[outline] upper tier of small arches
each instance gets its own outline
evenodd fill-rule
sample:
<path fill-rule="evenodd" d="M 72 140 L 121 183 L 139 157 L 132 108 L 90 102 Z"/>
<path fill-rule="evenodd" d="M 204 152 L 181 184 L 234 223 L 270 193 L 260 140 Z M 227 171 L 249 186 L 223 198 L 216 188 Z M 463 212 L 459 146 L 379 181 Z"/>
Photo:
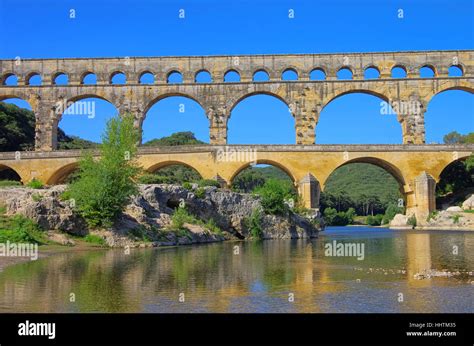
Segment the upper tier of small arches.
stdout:
<path fill-rule="evenodd" d="M 335 69 L 322 66 L 315 66 L 309 70 L 304 71 L 292 66 L 276 71 L 272 71 L 265 67 L 258 67 L 252 70 L 245 69 L 246 73 L 234 66 L 228 68 L 222 72 L 211 73 L 209 69 L 202 68 L 194 72 L 182 71 L 176 68 L 171 69 L 165 72 L 154 72 L 151 67 L 137 72 L 118 69 L 106 73 L 102 72 L 96 74 L 92 69 L 72 74 L 62 70 L 44 75 L 39 71 L 30 71 L 21 75 L 17 75 L 13 72 L 7 72 L 0 76 L 0 85 L 12 86 L 21 85 L 37 86 L 42 85 L 64 85 L 125 84 L 167 84 L 190 83 L 208 83 L 269 82 L 317 81 L 326 80 L 358 80 L 417 78 L 458 77 L 466 76 L 465 66 L 461 63 L 444 66 L 438 66 L 431 64 L 423 64 L 413 68 L 408 68 L 402 64 L 395 64 L 390 68 L 383 69 L 373 64 L 368 65 L 363 68 L 356 68 L 350 65 L 342 65 Z"/>

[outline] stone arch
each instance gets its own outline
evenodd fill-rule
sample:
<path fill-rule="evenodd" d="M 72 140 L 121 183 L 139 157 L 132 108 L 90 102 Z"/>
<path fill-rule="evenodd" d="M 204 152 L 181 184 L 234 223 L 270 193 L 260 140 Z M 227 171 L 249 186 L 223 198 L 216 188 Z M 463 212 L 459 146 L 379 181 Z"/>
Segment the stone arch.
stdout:
<path fill-rule="evenodd" d="M 470 153 L 472 154 L 466 153 L 457 153 L 457 155 L 456 156 L 453 152 L 453 157 L 449 160 L 448 161 L 442 160 L 432 169 L 429 171 L 430 175 L 434 178 L 437 183 L 440 181 L 440 177 L 443 172 L 444 171 L 455 162 L 462 162 L 468 159 L 474 152 Z M 457 156 L 457 158 L 454 157 Z"/>
<path fill-rule="evenodd" d="M 143 69 L 137 74 L 138 78 L 136 82 L 139 84 L 145 84 L 141 82 L 142 77 L 147 74 L 151 74 L 153 77 L 153 85 L 156 81 L 156 77 L 155 73 L 152 72 L 151 69 Z"/>
<path fill-rule="evenodd" d="M 246 162 L 241 165 L 231 173 L 228 183 L 231 185 L 237 175 L 247 168 L 251 166 L 253 164 L 265 164 L 270 165 L 276 167 L 280 169 L 288 175 L 292 180 L 295 185 L 295 187 L 298 181 L 297 179 L 290 169 L 285 165 L 278 162 L 274 160 L 266 159 L 257 159 L 257 160 L 250 162 Z"/>
<path fill-rule="evenodd" d="M 184 78 L 183 73 L 178 70 L 180 69 L 173 68 L 171 69 L 170 69 L 166 72 L 165 73 L 166 83 L 169 84 L 180 84 L 184 82 Z M 181 81 L 179 82 L 170 82 L 169 79 L 172 74 L 174 74 L 174 73 L 178 74 L 181 78 Z"/>
<path fill-rule="evenodd" d="M 58 85 L 56 81 L 57 78 L 62 75 L 66 76 L 69 80 L 69 76 L 65 71 L 61 70 L 57 70 L 51 74 L 51 84 L 54 85 Z"/>
<path fill-rule="evenodd" d="M 229 73 L 236 73 L 238 76 L 239 81 L 237 82 L 240 82 L 242 78 L 242 74 L 240 70 L 234 67 L 227 70 L 226 71 L 223 76 L 223 81 L 226 82 L 233 83 L 225 80 Z"/>
<path fill-rule="evenodd" d="M 339 168 L 346 165 L 353 163 L 365 163 L 372 164 L 379 167 L 383 169 L 392 175 L 396 179 L 402 189 L 407 183 L 407 181 L 402 172 L 402 171 L 393 164 L 386 160 L 376 157 L 366 156 L 362 156 L 352 159 L 348 160 L 338 165 L 333 169 L 331 171 L 328 175 L 324 180 L 320 182 L 323 188 L 324 188 L 327 178 Z"/>
<path fill-rule="evenodd" d="M 474 87 L 470 86 L 459 85 L 455 85 L 453 86 L 448 86 L 442 87 L 439 89 L 429 97 L 427 101 L 427 104 L 428 106 L 430 101 L 437 95 L 446 91 L 454 90 L 458 90 L 467 92 L 473 94 L 474 94 Z"/>
<path fill-rule="evenodd" d="M 81 85 L 85 85 L 84 81 L 87 76 L 92 75 L 96 77 L 96 83 L 92 84 L 94 85 L 97 84 L 97 74 L 90 70 L 88 70 L 84 72 L 80 75 L 80 83 Z"/>
<path fill-rule="evenodd" d="M 327 79 L 327 72 L 326 72 L 328 69 L 326 67 L 318 66 L 311 69 L 308 74 L 308 79 L 311 80 L 317 80 L 319 79 L 313 79 L 311 78 L 311 74 L 314 72 L 321 71 L 324 76 L 324 78 L 319 80 L 325 80 Z"/>
<path fill-rule="evenodd" d="M 35 70 L 36 71 L 31 71 L 26 74 L 25 77 L 25 85 L 30 85 L 31 79 L 36 76 L 39 76 L 41 80 L 40 86 L 41 85 L 45 84 L 44 83 L 43 77 L 41 73 L 40 72 Z"/>
<path fill-rule="evenodd" d="M 65 165 L 58 169 L 47 179 L 46 184 L 49 185 L 53 185 L 64 184 L 69 176 L 73 173 L 79 169 L 79 164 L 78 162 L 74 162 Z"/>
<path fill-rule="evenodd" d="M 297 68 L 292 66 L 288 67 L 287 67 L 280 71 L 280 79 L 283 81 L 298 81 L 300 78 L 301 77 L 299 72 Z M 284 74 L 288 72 L 293 73 L 294 73 L 296 77 L 295 79 L 284 79 Z"/>
<path fill-rule="evenodd" d="M 324 102 L 323 107 L 322 105 L 321 111 L 329 104 L 335 100 L 345 95 L 356 93 L 361 93 L 371 95 L 377 97 L 382 100 L 386 102 L 389 102 L 389 96 L 386 95 L 379 92 L 375 90 L 367 89 L 362 89 L 358 88 L 356 89 L 348 90 L 339 92 L 329 96 L 329 99 Z"/>
<path fill-rule="evenodd" d="M 255 77 L 257 73 L 262 72 L 266 74 L 267 78 L 266 82 L 267 81 L 270 81 L 272 79 L 271 76 L 270 72 L 264 67 L 259 67 L 255 69 L 252 74 L 252 81 L 255 82 L 265 82 L 263 81 L 255 81 Z"/>
<path fill-rule="evenodd" d="M 6 164 L 0 164 L 0 180 L 3 180 L 2 176 L 6 173 L 5 171 L 9 172 L 8 173 L 8 180 L 15 180 L 19 181 L 23 183 L 26 182 L 24 178 L 24 177 L 21 176 L 20 172 L 11 166 Z"/>
<path fill-rule="evenodd" d="M 406 78 L 408 75 L 408 70 L 406 66 L 402 64 L 395 64 L 390 70 L 390 74 L 391 78 Z M 395 69 L 400 69 L 404 71 L 404 77 L 394 77 L 393 74 Z"/>
<path fill-rule="evenodd" d="M 342 65 L 344 66 L 340 66 L 336 71 L 336 79 L 339 80 L 353 80 L 355 77 L 355 69 L 353 66 L 349 65 Z M 343 70 L 347 70 L 350 71 L 351 75 L 351 78 L 348 79 L 344 78 L 339 78 L 338 74 Z"/>
<path fill-rule="evenodd" d="M 259 91 L 255 91 L 247 93 L 243 95 L 238 96 L 238 98 L 232 101 L 229 102 L 231 102 L 229 110 L 229 119 L 230 117 L 233 109 L 243 100 L 252 96 L 259 95 L 265 95 L 274 97 L 286 104 L 290 108 L 289 104 L 291 104 L 282 96 L 278 94 L 271 91 L 265 90 L 257 90 Z M 294 116 L 292 112 L 291 114 Z"/>
<path fill-rule="evenodd" d="M 434 78 L 438 77 L 438 71 L 435 65 L 427 63 L 424 64 L 419 66 L 418 69 L 418 77 L 423 78 Z M 433 77 L 421 77 L 421 71 L 423 68 L 427 68 L 431 70 L 433 73 Z"/>
<path fill-rule="evenodd" d="M 0 85 L 6 85 L 6 82 L 8 78 L 13 76 L 17 78 L 18 81 L 18 77 L 14 72 L 10 71 L 12 72 L 7 72 L 2 75 L 0 79 Z"/>
<path fill-rule="evenodd" d="M 171 93 L 166 93 L 158 96 L 148 102 L 144 110 L 143 111 L 143 119 L 141 120 L 144 120 L 148 111 L 157 103 L 162 100 L 166 98 L 178 96 L 179 97 L 184 97 L 189 99 L 197 103 L 198 103 L 201 108 L 205 109 L 205 108 L 202 102 L 194 95 L 178 92 L 169 92 Z"/>
<path fill-rule="evenodd" d="M 449 65 L 448 70 L 448 76 L 450 77 L 454 77 L 450 75 L 449 74 L 449 70 L 453 67 L 458 68 L 460 70 L 461 74 L 462 75 L 458 77 L 464 77 L 465 75 L 466 70 L 464 65 L 461 63 L 457 63 L 459 64 L 453 64 Z"/>
<path fill-rule="evenodd" d="M 373 64 L 367 64 L 363 69 L 363 78 L 366 79 L 380 79 L 381 75 L 381 71 L 379 67 L 377 65 Z M 371 77 L 371 78 L 366 76 L 366 75 L 371 69 L 376 70 L 377 74 L 378 73 L 377 77 Z"/>
<path fill-rule="evenodd" d="M 154 163 L 145 168 L 145 172 L 146 171 L 150 173 L 153 173 L 159 170 L 170 166 L 179 165 L 186 166 L 184 167 L 190 168 L 197 172 L 201 177 L 202 178 L 206 177 L 206 173 L 201 167 L 197 167 L 197 166 L 187 162 L 179 160 L 165 160 L 157 163 Z"/>
<path fill-rule="evenodd" d="M 63 104 L 61 111 L 55 113 L 55 117 L 52 121 L 52 129 L 51 127 L 52 134 L 51 139 L 52 137 L 52 142 L 53 150 L 57 149 L 57 137 L 59 125 L 63 117 L 63 113 L 70 107 L 75 103 L 85 99 L 93 98 L 102 100 L 107 102 L 110 104 L 118 111 L 119 107 L 110 99 L 105 96 L 101 95 L 97 93 L 86 93 L 72 96 L 66 99 L 63 99 L 62 102 L 68 102 Z"/>
<path fill-rule="evenodd" d="M 113 82 L 113 78 L 118 75 L 122 74 L 125 78 L 125 82 L 123 83 L 116 83 L 119 84 L 126 84 L 128 81 L 128 76 L 126 72 L 122 70 L 116 70 L 111 73 L 110 72 L 108 83 L 110 84 L 114 84 Z"/>
<path fill-rule="evenodd" d="M 199 69 L 194 75 L 194 82 L 197 83 L 211 83 L 213 82 L 213 78 L 211 72 L 206 69 Z M 205 76 L 205 78 L 209 78 L 209 81 L 207 81 L 201 82 L 197 80 L 201 77 L 199 76 Z"/>

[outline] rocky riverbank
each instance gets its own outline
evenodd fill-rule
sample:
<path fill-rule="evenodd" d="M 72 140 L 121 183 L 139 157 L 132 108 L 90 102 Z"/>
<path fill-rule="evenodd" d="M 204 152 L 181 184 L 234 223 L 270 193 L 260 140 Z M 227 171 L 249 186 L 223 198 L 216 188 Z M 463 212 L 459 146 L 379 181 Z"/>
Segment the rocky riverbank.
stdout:
<path fill-rule="evenodd" d="M 462 206 L 453 206 L 449 207 L 445 210 L 434 211 L 424 220 L 417 220 L 415 228 L 423 230 L 453 230 L 474 231 L 474 195 L 470 195 L 462 204 Z M 390 228 L 397 229 L 411 229 L 414 227 L 409 223 L 410 216 L 399 214 L 398 213 L 390 223 Z"/>
<path fill-rule="evenodd" d="M 75 239 L 91 234 L 102 238 L 109 247 L 136 247 L 178 245 L 213 242 L 236 239 L 248 239 L 252 237 L 252 226 L 250 221 L 253 210 L 263 210 L 259 197 L 211 187 L 187 189 L 181 186 L 160 184 L 161 185 L 140 185 L 139 194 L 133 197 L 113 227 L 106 229 L 89 229 L 86 223 L 75 210 L 73 200 L 62 200 L 61 196 L 67 187 L 58 186 L 37 190 L 20 187 L 0 189 L 0 203 L 6 205 L 6 215 L 21 214 L 34 221 L 45 231 L 49 239 L 65 245 L 74 245 Z M 310 219 L 291 212 L 283 216 L 262 213 L 259 221 L 260 235 L 261 239 L 282 239 L 315 238 L 324 226 L 319 218 Z M 184 207 L 196 222 L 185 222 L 180 229 L 173 228 L 172 216 L 179 207 Z"/>

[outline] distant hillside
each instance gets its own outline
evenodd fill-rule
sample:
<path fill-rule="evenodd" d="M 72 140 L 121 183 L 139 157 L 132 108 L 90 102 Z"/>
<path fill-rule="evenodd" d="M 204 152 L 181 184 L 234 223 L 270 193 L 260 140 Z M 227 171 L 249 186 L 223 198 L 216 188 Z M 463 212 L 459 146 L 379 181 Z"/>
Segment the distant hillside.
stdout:
<path fill-rule="evenodd" d="M 31 111 L 9 103 L 0 102 L 0 151 L 10 151 L 33 150 L 35 138 L 35 114 Z M 73 136 L 68 136 L 59 127 L 58 132 L 58 145 L 59 149 L 79 149 L 96 147 L 100 144 Z"/>
<path fill-rule="evenodd" d="M 172 134 L 172 135 L 156 139 L 151 140 L 143 144 L 145 146 L 174 146 L 185 145 L 208 144 L 208 143 L 198 140 L 195 136 L 193 132 L 188 131 L 186 132 L 177 132 Z"/>

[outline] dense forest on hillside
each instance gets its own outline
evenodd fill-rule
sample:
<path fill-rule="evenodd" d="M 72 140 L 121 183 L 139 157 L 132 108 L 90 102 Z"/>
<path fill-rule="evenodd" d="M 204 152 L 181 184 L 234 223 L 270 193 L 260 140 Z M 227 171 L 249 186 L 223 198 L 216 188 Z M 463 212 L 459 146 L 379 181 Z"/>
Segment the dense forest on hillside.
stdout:
<path fill-rule="evenodd" d="M 0 151 L 28 151 L 34 149 L 35 131 L 35 117 L 34 112 L 17 106 L 13 104 L 8 104 L 0 101 Z M 81 149 L 97 147 L 99 144 L 73 136 L 68 136 L 59 127 L 58 132 L 58 149 Z"/>

